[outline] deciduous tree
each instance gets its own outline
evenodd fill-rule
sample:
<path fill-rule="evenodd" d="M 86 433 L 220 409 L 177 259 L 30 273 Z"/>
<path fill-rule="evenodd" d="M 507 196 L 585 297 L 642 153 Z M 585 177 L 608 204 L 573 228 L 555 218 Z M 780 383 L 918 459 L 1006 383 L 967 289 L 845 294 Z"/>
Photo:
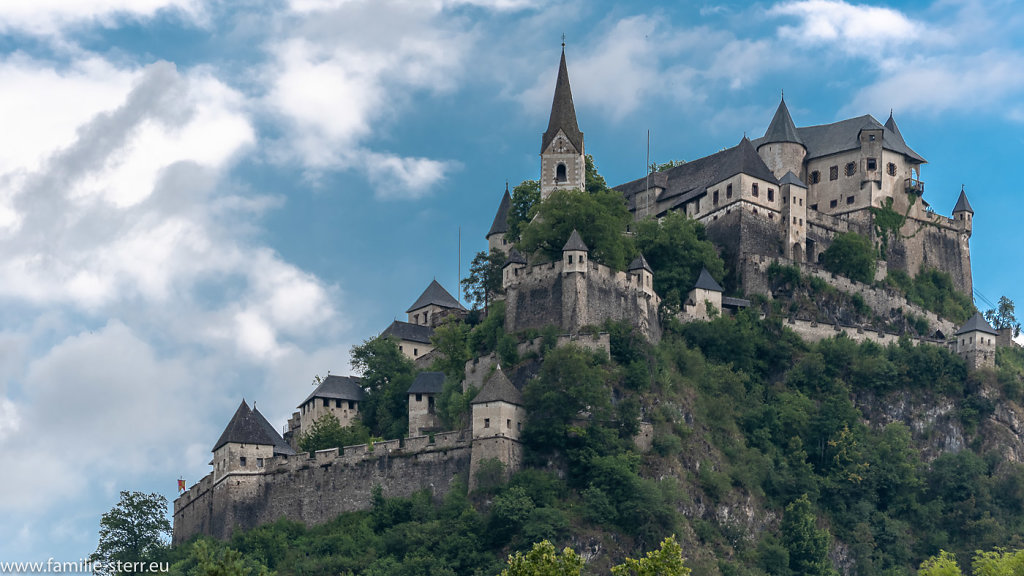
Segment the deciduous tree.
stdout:
<path fill-rule="evenodd" d="M 95 563 L 99 574 L 113 574 L 110 564 L 119 562 L 126 563 L 143 562 L 147 563 L 155 561 L 167 550 L 171 526 L 167 516 L 168 502 L 165 496 L 155 493 L 146 494 L 136 491 L 120 491 L 120 501 L 108 512 L 103 514 L 100 521 L 99 541 L 96 551 L 90 555 L 90 561 Z M 126 571 L 122 574 L 134 574 L 134 571 Z"/>

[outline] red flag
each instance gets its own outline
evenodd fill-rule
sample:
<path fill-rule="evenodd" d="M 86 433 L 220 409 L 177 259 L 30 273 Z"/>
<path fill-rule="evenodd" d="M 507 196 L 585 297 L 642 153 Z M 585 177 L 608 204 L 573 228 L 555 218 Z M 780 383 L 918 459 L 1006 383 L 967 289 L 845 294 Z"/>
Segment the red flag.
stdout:
<path fill-rule="evenodd" d="M 178 486 L 179 492 L 183 492 L 186 491 L 186 481 L 182 479 L 178 479 Z"/>

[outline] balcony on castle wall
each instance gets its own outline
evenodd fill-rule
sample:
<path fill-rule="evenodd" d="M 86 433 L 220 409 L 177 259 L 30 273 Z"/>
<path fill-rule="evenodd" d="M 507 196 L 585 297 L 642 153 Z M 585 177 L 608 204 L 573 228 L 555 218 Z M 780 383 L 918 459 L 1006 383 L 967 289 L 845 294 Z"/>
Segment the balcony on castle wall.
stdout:
<path fill-rule="evenodd" d="M 917 179 L 911 178 L 906 178 L 905 181 L 905 188 L 906 192 L 911 193 L 909 192 L 915 193 L 920 196 L 924 194 L 924 182 Z"/>

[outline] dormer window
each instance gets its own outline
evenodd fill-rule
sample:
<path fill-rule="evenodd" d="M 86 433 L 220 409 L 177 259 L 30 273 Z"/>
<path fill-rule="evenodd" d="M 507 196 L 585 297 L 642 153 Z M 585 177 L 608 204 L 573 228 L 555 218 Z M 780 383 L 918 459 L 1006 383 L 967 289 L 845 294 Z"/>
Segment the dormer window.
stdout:
<path fill-rule="evenodd" d="M 559 163 L 556 169 L 556 174 L 555 181 L 558 183 L 563 183 L 567 181 L 567 172 L 566 167 L 564 163 Z"/>

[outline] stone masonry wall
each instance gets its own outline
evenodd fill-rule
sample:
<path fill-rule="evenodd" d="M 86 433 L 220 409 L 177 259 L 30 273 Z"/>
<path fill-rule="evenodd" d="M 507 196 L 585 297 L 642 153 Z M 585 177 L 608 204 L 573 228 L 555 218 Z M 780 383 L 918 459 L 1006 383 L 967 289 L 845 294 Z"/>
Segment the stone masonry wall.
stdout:
<path fill-rule="evenodd" d="M 437 496 L 445 494 L 457 479 L 467 480 L 470 463 L 471 442 L 465 432 L 451 432 L 428 437 L 424 436 L 376 443 L 372 448 L 366 445 L 346 447 L 341 455 L 337 449 L 271 460 L 264 474 L 230 475 L 214 486 L 211 473 L 174 502 L 173 544 L 179 544 L 199 533 L 226 540 L 237 530 L 247 530 L 283 517 L 312 525 L 325 522 L 344 512 L 370 508 L 373 488 L 380 484 L 386 497 L 404 497 L 425 488 Z"/>

